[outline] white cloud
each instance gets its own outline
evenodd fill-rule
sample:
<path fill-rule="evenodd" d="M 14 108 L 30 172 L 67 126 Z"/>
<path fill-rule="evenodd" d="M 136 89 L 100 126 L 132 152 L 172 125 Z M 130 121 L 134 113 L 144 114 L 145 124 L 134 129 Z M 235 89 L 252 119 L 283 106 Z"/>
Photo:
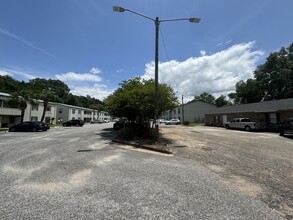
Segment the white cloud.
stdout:
<path fill-rule="evenodd" d="M 93 84 L 95 85 L 87 86 L 72 86 L 70 92 L 75 95 L 85 96 L 90 95 L 88 96 L 94 97 L 100 100 L 102 100 L 106 97 L 112 93 L 112 90 L 111 92 L 107 91 L 106 90 L 107 87 L 105 85 L 97 84 Z"/>
<path fill-rule="evenodd" d="M 99 74 L 103 71 L 96 67 L 92 67 L 89 73 L 78 73 L 70 72 L 62 74 L 56 75 L 56 78 L 60 80 L 65 82 L 69 87 L 70 88 L 70 92 L 75 95 L 86 96 L 88 95 L 96 98 L 102 100 L 109 95 L 112 91 L 111 92 L 107 91 L 107 86 L 103 84 L 102 85 L 103 78 L 98 75 L 95 74 Z"/>
<path fill-rule="evenodd" d="M 254 42 L 248 42 L 250 43 L 237 44 L 225 50 L 209 55 L 198 57 L 193 57 L 181 62 L 174 60 L 162 63 L 159 64 L 159 82 L 171 85 L 175 92 L 188 96 L 200 95 L 201 93 L 206 92 L 219 95 L 220 94 L 226 94 L 235 90 L 235 85 L 238 81 L 247 79 L 253 77 L 253 71 L 255 70 L 257 61 L 263 56 L 264 52 L 259 50 L 253 50 Z M 145 73 L 143 77 L 147 79 L 154 78 L 154 62 L 146 64 Z"/>
<path fill-rule="evenodd" d="M 200 52 L 201 56 L 205 56 L 206 55 L 206 51 L 202 50 Z"/>
<path fill-rule="evenodd" d="M 102 72 L 99 68 L 95 67 L 93 67 L 90 71 L 90 73 L 94 74 L 98 74 Z"/>
<path fill-rule="evenodd" d="M 58 75 L 57 73 L 56 78 L 62 81 L 68 82 L 69 81 L 84 81 L 101 82 L 102 80 L 102 78 L 94 74 L 88 73 L 81 74 L 72 72 L 68 72 L 68 73 Z"/>
<path fill-rule="evenodd" d="M 2 70 L 0 70 L 0 75 L 2 76 L 6 76 L 7 75 L 12 77 L 14 75 L 12 73 Z"/>

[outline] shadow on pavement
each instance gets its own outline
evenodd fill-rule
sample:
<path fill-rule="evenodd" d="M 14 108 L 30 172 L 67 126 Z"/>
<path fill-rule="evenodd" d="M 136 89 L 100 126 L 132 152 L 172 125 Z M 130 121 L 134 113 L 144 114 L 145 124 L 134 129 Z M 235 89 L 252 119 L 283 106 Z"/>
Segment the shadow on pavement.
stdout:
<path fill-rule="evenodd" d="M 101 131 L 96 133 L 96 134 L 101 136 L 103 139 L 110 140 L 114 139 L 117 135 L 117 131 L 113 130 L 113 128 L 106 128 L 102 130 Z"/>

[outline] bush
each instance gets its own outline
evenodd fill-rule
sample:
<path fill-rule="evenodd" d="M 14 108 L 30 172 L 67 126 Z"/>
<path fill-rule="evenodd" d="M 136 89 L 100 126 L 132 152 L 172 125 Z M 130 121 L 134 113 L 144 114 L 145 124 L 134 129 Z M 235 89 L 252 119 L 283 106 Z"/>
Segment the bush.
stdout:
<path fill-rule="evenodd" d="M 120 129 L 118 133 L 118 136 L 122 138 L 129 139 L 133 139 L 135 136 L 135 130 L 133 128 L 129 127 L 125 127 L 125 128 Z"/>
<path fill-rule="evenodd" d="M 189 121 L 185 121 L 184 120 L 183 125 L 189 125 Z"/>

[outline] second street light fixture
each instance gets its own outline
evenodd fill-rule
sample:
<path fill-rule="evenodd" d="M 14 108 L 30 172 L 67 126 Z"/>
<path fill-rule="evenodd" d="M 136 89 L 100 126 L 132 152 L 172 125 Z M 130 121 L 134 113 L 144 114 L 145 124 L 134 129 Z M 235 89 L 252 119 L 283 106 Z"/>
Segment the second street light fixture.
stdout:
<path fill-rule="evenodd" d="M 113 6 L 113 11 L 118 12 L 123 12 L 127 11 L 140 16 L 146 18 L 155 22 L 156 29 L 155 36 L 155 102 L 154 100 L 155 108 L 155 119 L 154 117 L 155 123 L 155 137 L 158 138 L 159 136 L 159 126 L 157 122 L 158 120 L 158 50 L 159 28 L 160 23 L 162 22 L 177 21 L 186 20 L 192 23 L 199 23 L 201 19 L 199 18 L 178 18 L 159 20 L 159 18 L 157 16 L 155 19 L 142 14 L 119 6 Z"/>

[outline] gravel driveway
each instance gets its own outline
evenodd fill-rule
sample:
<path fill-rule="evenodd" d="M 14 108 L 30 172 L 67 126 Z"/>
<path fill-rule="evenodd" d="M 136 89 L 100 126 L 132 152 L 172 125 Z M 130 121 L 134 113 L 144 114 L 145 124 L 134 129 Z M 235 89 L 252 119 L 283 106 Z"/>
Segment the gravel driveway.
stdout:
<path fill-rule="evenodd" d="M 293 219 L 293 139 L 281 137 L 276 133 L 249 132 L 234 130 L 229 130 L 222 128 L 202 126 L 198 127 L 174 126 L 161 126 L 160 129 L 162 136 L 172 141 L 169 146 L 174 155 L 194 160 L 216 173 L 226 180 L 252 196 L 266 203 L 272 208 L 278 211 L 288 219 Z"/>

